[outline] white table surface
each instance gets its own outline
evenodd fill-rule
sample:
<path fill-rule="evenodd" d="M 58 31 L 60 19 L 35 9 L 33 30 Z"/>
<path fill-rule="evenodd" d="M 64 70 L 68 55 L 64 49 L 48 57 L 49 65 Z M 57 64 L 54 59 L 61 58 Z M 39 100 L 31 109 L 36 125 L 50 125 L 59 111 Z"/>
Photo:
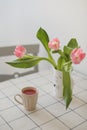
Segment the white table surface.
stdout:
<path fill-rule="evenodd" d="M 55 89 L 53 85 L 52 79 L 53 75 L 51 71 L 49 69 L 48 71 L 44 71 L 42 72 L 36 73 L 19 78 L 15 79 L 13 79 L 3 82 L 0 83 L 0 130 L 87 130 L 87 77 L 85 77 L 85 76 L 75 72 L 72 73 L 72 76 L 74 80 L 73 97 L 73 99 L 68 109 L 66 110 L 64 101 L 62 100 L 64 99 L 58 99 L 55 95 Z M 39 91 L 39 96 L 36 110 L 31 112 L 32 111 L 26 111 L 23 106 L 17 103 L 14 99 L 14 95 L 18 93 L 21 93 L 21 88 L 26 87 L 28 86 L 32 86 L 36 87 Z"/>

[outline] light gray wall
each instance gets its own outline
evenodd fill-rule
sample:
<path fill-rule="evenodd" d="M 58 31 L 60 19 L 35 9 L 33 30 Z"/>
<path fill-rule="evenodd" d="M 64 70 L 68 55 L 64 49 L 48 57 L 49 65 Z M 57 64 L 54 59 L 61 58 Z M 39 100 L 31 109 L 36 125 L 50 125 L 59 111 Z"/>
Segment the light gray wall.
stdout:
<path fill-rule="evenodd" d="M 50 37 L 51 38 L 58 37 L 60 40 L 62 45 L 66 44 L 70 39 L 72 37 L 76 37 L 80 45 L 84 50 L 86 53 L 87 51 L 87 37 L 86 39 L 87 31 L 87 0 L 0 0 L 0 45 L 17 44 L 35 43 L 39 42 L 36 38 L 36 33 L 39 27 L 43 27 L 48 33 Z M 87 68 L 86 70 L 87 62 L 87 56 L 84 61 L 79 65 L 75 65 L 75 69 L 83 73 L 87 74 Z M 42 62 L 40 65 L 40 69 L 45 69 L 49 67 L 49 64 Z M 42 45 L 40 48 L 40 55 L 46 55 L 45 51 L 44 51 Z"/>

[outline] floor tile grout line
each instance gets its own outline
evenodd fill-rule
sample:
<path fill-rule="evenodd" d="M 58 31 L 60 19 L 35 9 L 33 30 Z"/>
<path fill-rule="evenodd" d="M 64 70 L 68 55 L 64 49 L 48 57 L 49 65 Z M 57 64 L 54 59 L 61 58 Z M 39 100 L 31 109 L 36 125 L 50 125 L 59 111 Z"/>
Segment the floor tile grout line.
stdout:
<path fill-rule="evenodd" d="M 0 90 L 5 96 L 6 97 L 10 99 L 9 97 L 14 96 L 12 95 L 9 96 L 7 95 L 1 90 Z M 22 89 L 15 87 L 19 90 L 20 90 Z"/>
<path fill-rule="evenodd" d="M 50 112 L 44 107 L 43 106 L 44 110 L 45 110 L 54 117 L 52 120 L 57 119 L 58 120 L 66 126 L 69 128 L 70 127 L 65 124 L 64 124 L 65 123 L 60 120 L 59 119 L 58 117 L 62 116 L 70 112 L 70 111 L 67 112 L 59 116 L 56 116 L 54 115 Z M 55 102 L 54 104 L 56 104 Z M 48 107 L 47 105 L 46 107 Z M 48 122 L 50 122 L 49 120 Z M 45 122 L 44 124 L 46 124 Z M 50 106 L 50 105 L 49 104 L 49 106 Z M 42 126 L 42 125 L 41 124 L 41 126 Z"/>
<path fill-rule="evenodd" d="M 34 121 L 26 114 L 13 102 L 12 101 L 8 96 L 6 97 L 15 105 L 12 107 L 16 106 L 19 110 L 23 112 L 24 114 L 25 115 L 29 118 L 38 126 L 38 124 Z M 10 108 L 11 108 L 11 107 L 10 106 Z M 6 108 L 6 110 L 7 110 L 7 109 Z M 14 121 L 15 121 L 15 120 L 14 119 Z"/>
<path fill-rule="evenodd" d="M 87 102 L 86 102 L 77 96 L 75 94 L 74 96 L 86 104 L 87 104 Z"/>
<path fill-rule="evenodd" d="M 76 110 L 77 108 L 76 109 L 71 109 L 71 111 L 73 111 L 74 112 L 74 110 Z M 55 98 L 53 96 L 49 94 L 52 98 Z M 61 101 L 57 101 L 64 105 Z M 77 96 L 76 98 L 78 98 L 78 99 L 81 100 L 81 99 L 78 98 Z M 83 106 L 82 104 L 80 107 L 77 107 L 80 108 L 80 107 Z M 87 103 L 84 102 L 85 103 L 84 105 L 87 104 Z M 15 105 L 16 107 L 17 105 Z M 44 108 L 42 107 L 42 109 Z M 47 111 L 47 108 L 46 111 Z M 56 118 L 53 118 L 56 119 Z M 46 93 L 46 91 L 45 92 Z M 13 106 L 13 107 L 15 107 Z M 57 118 L 58 119 L 58 117 Z M 43 76 L 44 77 L 44 76 Z M 29 81 L 29 80 L 28 81 Z M 57 100 L 57 99 L 56 100 Z M 83 101 L 83 100 L 82 100 Z M 12 102 L 13 103 L 13 102 Z M 50 106 L 50 105 L 49 105 Z M 47 107 L 47 106 L 46 107 Z M 45 108 L 44 109 L 45 109 Z M 20 109 L 21 110 L 21 109 Z M 40 110 L 40 109 L 39 109 Z M 23 111 L 22 111 L 23 112 Z M 25 114 L 25 113 L 24 113 Z M 65 113 L 66 114 L 66 113 Z M 28 115 L 27 116 L 28 116 Z M 28 117 L 29 118 L 29 117 Z M 33 121 L 33 120 L 32 121 Z M 33 129 L 34 129 L 34 128 Z"/>
<path fill-rule="evenodd" d="M 76 128 L 82 124 L 83 124 L 87 121 L 84 121 L 82 122 L 76 126 L 71 129 L 72 130 L 75 128 Z"/>
<path fill-rule="evenodd" d="M 24 118 L 22 117 L 27 117 L 33 121 L 33 123 L 37 125 L 38 126 L 27 114 L 25 114 L 16 104 L 12 107 L 16 106 L 24 115 L 21 116 L 13 120 L 7 122 L 10 123 L 19 119 Z M 10 108 L 9 107 L 9 109 L 10 109 Z"/>
<path fill-rule="evenodd" d="M 59 120 L 58 117 L 57 115 L 57 117 L 55 116 L 44 107 L 40 104 L 42 107 L 43 108 L 39 110 L 46 110 L 49 114 L 53 116 L 54 118 L 48 121 L 47 122 L 40 125 L 41 126 L 51 121 L 52 120 L 56 119 Z M 62 122 L 65 126 L 67 125 Z M 45 107 L 51 106 L 49 105 Z M 29 115 L 32 114 L 31 112 Z M 57 103 L 52 103 L 55 104 Z M 51 105 L 52 105 L 52 104 L 51 103 Z M 70 111 L 69 110 L 69 112 L 70 112 Z M 67 113 L 68 113 L 68 112 L 67 111 Z M 63 113 L 63 115 L 64 115 L 64 114 Z M 62 115 L 61 114 L 61 116 L 62 116 Z M 60 121 L 61 121 L 61 120 L 60 119 Z M 69 127 L 68 126 L 68 128 L 69 128 Z"/>
<path fill-rule="evenodd" d="M 12 106 L 11 106 L 2 110 L 0 110 L 0 112 L 2 112 L 11 108 L 15 107 L 15 105 L 14 105 Z"/>
<path fill-rule="evenodd" d="M 63 125 L 70 129 L 70 127 L 68 126 L 57 117 L 55 117 L 51 112 L 50 114 L 54 116 L 54 118 L 45 123 L 44 123 L 39 126 L 42 126 L 56 119 L 56 120 L 60 121 Z"/>
<path fill-rule="evenodd" d="M 41 87 L 40 89 L 42 90 Z M 44 92 L 46 92 L 45 90 Z M 83 89 L 83 91 L 84 91 L 84 90 Z M 49 93 L 49 95 L 50 95 L 50 94 Z M 74 95 L 75 95 L 75 94 L 74 93 Z"/>
<path fill-rule="evenodd" d="M 57 100 L 56 98 L 55 98 L 47 92 L 41 88 L 40 87 L 41 90 L 48 94 L 53 98 Z M 80 98 L 76 97 L 76 94 L 73 95 L 80 100 L 82 100 Z M 83 100 L 82 101 L 85 103 Z M 80 91 L 79 93 L 81 93 Z M 61 102 L 60 100 L 59 102 Z"/>
<path fill-rule="evenodd" d="M 34 125 L 35 123 L 38 128 L 38 124 L 28 116 L 29 114 L 34 113 L 32 112 L 28 114 L 24 113 L 20 108 L 21 107 L 19 107 L 15 104 L 18 109 L 28 118 L 33 121 Z M 38 111 L 40 110 L 36 110 L 35 112 Z"/>
<path fill-rule="evenodd" d="M 49 94 L 53 99 L 57 100 L 57 102 L 58 102 L 64 106 L 65 106 L 65 104 L 61 102 L 64 100 L 59 100 L 54 97 L 53 96 Z M 72 109 L 70 108 L 69 108 L 70 110 Z"/>
<path fill-rule="evenodd" d="M 12 102 L 12 101 L 8 96 L 9 100 L 14 104 L 13 108 L 15 105 L 23 114 L 29 118 L 28 115 L 23 112 L 14 102 Z M 32 119 L 31 120 L 38 126 Z M 22 117 L 22 116 L 21 115 L 21 117 Z M 19 117 L 19 119 L 20 119 L 20 118 Z M 14 119 L 14 121 L 15 121 L 15 120 Z"/>
<path fill-rule="evenodd" d="M 12 101 L 7 95 L 7 98 L 14 104 L 13 108 L 15 106 L 23 113 L 25 114 L 23 115 L 25 115 L 29 118 L 27 114 L 24 113 L 14 102 L 12 102 Z M 33 120 L 32 121 L 37 125 Z M 10 109 L 10 108 L 9 107 L 9 109 Z M 7 110 L 7 109 L 6 108 L 6 110 Z"/>
<path fill-rule="evenodd" d="M 5 121 L 2 116 L 0 114 L 0 118 L 3 120 L 4 120 L 4 123 L 0 124 L 0 127 L 6 123 Z"/>
<path fill-rule="evenodd" d="M 50 94 L 46 91 L 41 88 L 40 87 L 41 90 L 54 99 L 58 101 L 61 101 L 59 100 Z M 54 86 L 53 85 L 53 87 L 54 87 Z"/>
<path fill-rule="evenodd" d="M 74 113 L 79 116 L 83 119 L 85 120 L 74 127 L 72 128 L 71 129 L 71 130 L 76 127 L 80 125 L 81 124 L 82 124 L 87 121 L 86 119 L 85 119 L 80 115 L 73 110 L 71 111 L 67 112 L 69 113 L 70 112 L 74 112 Z M 64 115 L 67 114 L 66 112 Z M 61 117 L 60 115 L 59 117 Z"/>
<path fill-rule="evenodd" d="M 57 117 L 52 114 L 51 112 L 50 112 L 45 107 L 44 108 L 46 111 L 49 112 L 51 115 L 54 116 L 54 118 L 58 119 L 59 121 L 61 121 L 61 123 L 63 123 L 64 125 L 67 126 L 68 128 L 71 128 L 65 124 L 64 122 L 62 122 L 59 118 L 60 117 L 68 113 L 70 113 L 70 112 L 73 111 L 75 114 L 79 115 L 82 119 L 84 119 L 84 121 L 83 122 L 85 122 L 87 120 L 83 118 L 82 116 L 80 116 L 78 113 L 75 112 L 74 110 L 69 111 L 59 116 L 58 116 Z M 56 104 L 56 103 L 53 103 Z M 77 125 L 78 126 L 79 124 Z M 50 105 L 49 106 L 50 106 Z M 72 128 L 71 129 L 72 129 Z"/>
<path fill-rule="evenodd" d="M 6 97 L 7 98 L 9 97 L 1 90 L 0 90 Z"/>
<path fill-rule="evenodd" d="M 82 89 L 81 91 L 87 91 L 87 88 L 83 88 L 80 86 L 78 85 L 80 84 L 75 84 L 76 87 Z"/>
<path fill-rule="evenodd" d="M 50 96 L 54 99 L 56 100 L 56 102 L 46 106 L 45 107 L 51 106 L 52 105 L 58 103 L 63 104 L 61 105 L 65 106 L 62 102 L 58 100 L 53 97 L 49 94 L 49 96 Z M 69 108 L 70 110 L 72 109 L 70 108 Z M 43 94 L 43 96 L 44 96 L 44 95 Z M 41 104 L 40 103 L 40 105 L 41 105 Z"/>
<path fill-rule="evenodd" d="M 58 120 L 68 128 L 71 129 L 69 126 L 62 121 L 57 117 Z"/>
<path fill-rule="evenodd" d="M 81 105 L 75 108 L 69 108 L 73 111 L 74 111 L 79 108 L 83 106 L 84 105 L 86 104 L 84 103 L 85 104 L 81 104 Z"/>
<path fill-rule="evenodd" d="M 1 117 L 9 127 L 13 130 L 13 129 L 7 121 L 1 116 Z M 5 124 L 4 123 L 4 125 L 5 125 Z"/>
<path fill-rule="evenodd" d="M 85 123 L 83 122 L 87 122 L 85 120 L 77 125 L 71 128 L 58 118 L 59 120 L 60 121 L 66 126 L 69 128 L 71 129 L 69 130 L 71 130 L 76 127 L 79 126 L 79 125 Z M 65 114 L 66 114 L 66 113 L 65 112 Z"/>
<path fill-rule="evenodd" d="M 8 121 L 9 125 L 12 121 L 13 122 L 24 117 L 25 117 L 25 115 L 21 115 L 23 116 L 18 117 L 15 119 Z"/>
<path fill-rule="evenodd" d="M 75 96 L 76 96 L 76 95 L 81 93 L 87 91 L 87 90 L 83 90 L 83 88 L 81 91 L 74 94 L 72 95 Z"/>
<path fill-rule="evenodd" d="M 78 115 L 83 119 L 86 121 L 86 119 L 77 112 L 75 110 L 74 113 Z"/>
<path fill-rule="evenodd" d="M 42 130 L 39 125 L 38 127 L 32 128 L 27 130 L 35 130 L 36 128 L 40 128 L 38 129 Z"/>
<path fill-rule="evenodd" d="M 46 110 L 43 106 L 43 108 L 47 111 L 47 108 Z M 57 117 L 53 116 L 56 118 L 59 118 Z M 17 105 L 16 104 L 16 106 L 17 106 Z M 50 106 L 50 105 L 49 104 L 49 106 Z M 23 112 L 23 111 L 22 110 L 22 112 Z M 48 111 L 48 112 L 49 112 L 50 111 Z M 25 113 L 24 112 L 24 114 L 25 114 Z M 50 112 L 50 114 L 51 114 L 51 113 Z M 65 112 L 65 114 L 66 114 L 66 113 Z M 61 114 L 61 116 L 62 116 L 62 115 Z"/>
<path fill-rule="evenodd" d="M 64 115 L 57 116 L 60 117 L 67 114 L 68 113 L 73 112 L 77 115 L 81 117 L 84 121 L 83 122 L 87 120 L 79 114 L 73 110 L 72 110 L 68 112 L 63 114 Z"/>
<path fill-rule="evenodd" d="M 46 124 L 56 118 L 52 118 L 54 119 L 51 119 L 48 121 L 37 126 L 40 127 L 45 124 Z M 30 117 L 30 119 L 31 119 L 31 118 Z"/>

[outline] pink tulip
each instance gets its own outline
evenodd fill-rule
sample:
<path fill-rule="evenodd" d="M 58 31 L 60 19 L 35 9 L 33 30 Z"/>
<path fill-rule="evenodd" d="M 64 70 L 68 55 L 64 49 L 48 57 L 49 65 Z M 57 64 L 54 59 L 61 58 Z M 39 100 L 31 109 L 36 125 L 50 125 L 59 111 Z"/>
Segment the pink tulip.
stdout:
<path fill-rule="evenodd" d="M 48 43 L 49 48 L 56 50 L 58 50 L 60 46 L 60 42 L 58 38 L 54 38 L 53 40 Z"/>
<path fill-rule="evenodd" d="M 74 64 L 78 64 L 85 58 L 86 54 L 86 52 L 85 54 L 81 48 L 75 48 L 71 53 L 70 58 L 71 56 L 71 59 Z"/>
<path fill-rule="evenodd" d="M 25 55 L 26 51 L 26 48 L 21 45 L 17 46 L 16 46 L 14 53 L 14 55 L 15 55 L 20 58 L 21 58 Z"/>

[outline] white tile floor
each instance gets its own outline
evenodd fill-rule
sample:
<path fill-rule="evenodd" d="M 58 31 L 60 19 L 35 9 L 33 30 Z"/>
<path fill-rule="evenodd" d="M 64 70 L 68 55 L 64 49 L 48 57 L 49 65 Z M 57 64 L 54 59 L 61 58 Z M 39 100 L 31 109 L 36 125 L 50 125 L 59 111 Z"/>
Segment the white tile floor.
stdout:
<path fill-rule="evenodd" d="M 64 99 L 58 99 L 55 95 L 52 79 L 53 74 L 52 73 L 50 70 L 46 71 L 29 75 L 20 78 L 14 79 L 13 79 L 3 82 L 0 83 L 0 130 L 87 130 L 87 77 L 83 75 L 76 72 L 73 72 L 72 76 L 74 80 L 73 97 L 73 99 L 68 109 L 66 110 L 64 101 L 62 100 Z M 14 96 L 16 93 L 20 93 L 20 89 L 27 86 L 32 86 L 37 87 L 39 91 L 39 95 L 38 102 L 36 110 L 32 112 L 30 111 L 26 111 L 23 106 L 19 104 L 14 100 Z"/>

